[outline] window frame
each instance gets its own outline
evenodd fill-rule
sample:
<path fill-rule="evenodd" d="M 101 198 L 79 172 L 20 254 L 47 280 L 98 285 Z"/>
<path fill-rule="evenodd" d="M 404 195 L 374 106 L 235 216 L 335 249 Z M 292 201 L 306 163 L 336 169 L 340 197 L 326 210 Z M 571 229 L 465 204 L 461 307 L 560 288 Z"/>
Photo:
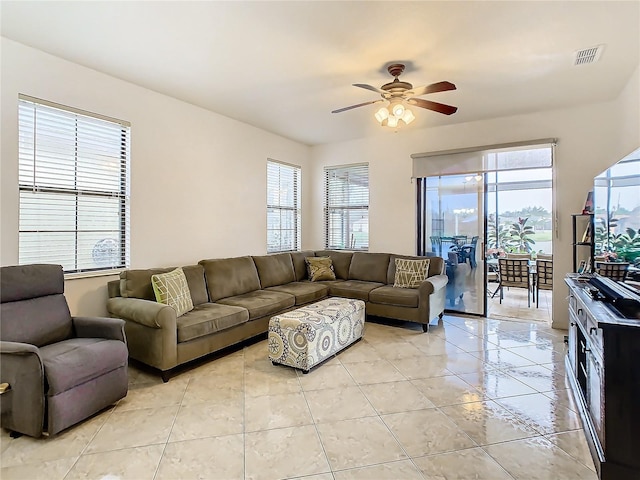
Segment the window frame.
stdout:
<path fill-rule="evenodd" d="M 324 218 L 325 248 L 333 250 L 368 251 L 370 242 L 369 229 L 370 224 L 369 219 L 370 188 L 369 183 L 369 163 L 364 163 L 335 166 L 328 166 L 324 168 L 325 199 Z M 366 245 L 358 248 L 354 240 L 351 225 L 351 215 L 356 212 L 366 212 Z M 337 174 L 346 175 L 346 182 L 341 192 L 331 193 L 331 176 Z M 342 234 L 334 232 L 330 218 L 332 213 L 339 213 L 346 222 L 346 228 L 343 223 Z M 352 188 L 355 184 L 350 177 L 358 178 L 366 177 L 366 194 L 353 192 Z M 340 242 L 333 241 L 337 236 L 341 237 Z M 355 200 L 355 204 L 351 204 L 351 200 Z"/>
<path fill-rule="evenodd" d="M 18 234 L 19 264 L 40 263 L 54 263 L 63 265 L 65 276 L 75 277 L 113 274 L 130 266 L 130 158 L 131 124 L 125 121 L 26 95 L 18 94 L 18 135 L 20 148 L 18 154 L 19 225 Z M 95 243 L 89 252 L 81 237 L 95 234 L 102 230 L 80 225 L 89 218 L 95 218 L 102 213 L 107 220 L 118 226 L 117 230 L 108 227 L 105 231 L 116 232 L 116 255 L 112 244 L 105 245 L 109 262 L 101 266 L 96 259 L 98 243 L 109 238 L 102 239 Z M 27 246 L 31 239 L 26 237 L 33 233 L 71 234 L 73 238 L 73 250 L 63 249 L 59 256 L 43 252 L 42 245 L 36 245 L 30 252 Z M 58 199 L 60 208 L 64 208 L 62 201 L 74 204 L 67 218 L 54 208 L 49 214 L 43 206 L 48 205 L 42 194 Z M 66 148 L 66 163 L 73 163 L 73 171 L 64 171 L 65 161 L 47 157 L 57 148 Z M 75 146 L 72 154 L 64 138 L 61 147 L 57 137 L 51 140 L 45 139 L 55 128 L 63 137 L 72 138 Z M 62 226 L 52 228 L 52 219 L 57 217 L 74 223 L 74 229 Z M 38 122 L 49 123 L 48 130 L 38 130 Z M 114 171 L 113 164 L 118 165 L 116 172 L 105 176 L 105 171 Z M 117 218 L 115 213 L 100 211 L 104 208 L 117 210 Z M 63 242 L 51 241 L 53 245 L 65 246 Z M 111 205 L 107 202 L 114 198 L 118 200 Z M 33 174 L 23 174 L 32 168 Z M 37 214 L 36 221 L 29 216 Z M 57 175 L 50 173 L 57 168 Z"/>
<path fill-rule="evenodd" d="M 267 222 L 266 229 L 267 242 L 266 247 L 268 254 L 301 251 L 301 186 L 302 170 L 301 166 L 287 163 L 269 158 L 267 160 L 267 176 L 266 183 L 267 187 L 266 210 L 267 210 L 266 217 Z M 271 202 L 270 186 L 277 184 L 280 189 L 282 189 L 282 180 L 281 175 L 284 171 L 293 175 L 294 188 L 292 204 L 286 205 L 282 203 L 279 194 L 277 202 Z M 283 248 L 283 244 L 282 240 L 284 237 L 280 234 L 280 242 L 278 248 L 274 248 L 270 247 L 270 232 L 278 231 L 280 232 L 292 230 L 282 226 L 282 212 L 292 213 L 294 218 L 293 227 L 293 235 L 291 248 Z M 280 212 L 278 226 L 278 228 L 270 228 L 269 223 L 269 213 L 273 210 Z M 271 167 L 276 167 L 278 170 L 278 177 L 277 181 L 272 182 L 270 178 Z"/>

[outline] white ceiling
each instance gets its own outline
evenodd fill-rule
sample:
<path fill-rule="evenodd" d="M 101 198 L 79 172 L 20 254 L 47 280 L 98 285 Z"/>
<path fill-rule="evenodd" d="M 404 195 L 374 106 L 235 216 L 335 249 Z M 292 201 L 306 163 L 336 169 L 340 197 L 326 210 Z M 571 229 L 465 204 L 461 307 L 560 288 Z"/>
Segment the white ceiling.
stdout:
<path fill-rule="evenodd" d="M 1 35 L 27 45 L 309 145 L 319 144 L 390 133 L 373 119 L 377 104 L 332 115 L 330 110 L 379 98 L 377 93 L 354 87 L 352 83 L 367 83 L 377 87 L 392 80 L 385 66 L 398 61 L 409 65 L 400 79 L 419 86 L 445 80 L 455 83 L 459 90 L 421 97 L 460 107 L 452 117 L 416 108 L 416 121 L 406 128 L 422 128 L 611 100 L 617 97 L 640 61 L 640 1 L 535 1 L 330 2 L 150 1 L 105 2 L 83 1 L 1 1 Z M 573 67 L 573 52 L 600 44 L 606 44 L 599 63 Z"/>

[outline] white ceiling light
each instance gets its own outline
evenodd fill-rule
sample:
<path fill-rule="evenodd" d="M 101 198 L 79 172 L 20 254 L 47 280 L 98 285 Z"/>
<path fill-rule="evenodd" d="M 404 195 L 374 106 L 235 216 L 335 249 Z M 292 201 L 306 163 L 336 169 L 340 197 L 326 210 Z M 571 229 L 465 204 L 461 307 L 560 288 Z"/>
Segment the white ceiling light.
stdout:
<path fill-rule="evenodd" d="M 403 116 L 405 111 L 405 107 L 401 103 L 397 103 L 392 106 L 392 111 L 395 116 L 399 118 Z"/>
<path fill-rule="evenodd" d="M 394 101 L 392 100 L 388 106 L 380 108 L 374 115 L 377 121 L 383 126 L 387 126 L 393 128 L 395 128 L 402 124 L 409 125 L 415 118 L 415 116 L 411 110 L 404 105 L 404 102 L 400 101 Z"/>
<path fill-rule="evenodd" d="M 385 120 L 389 117 L 389 113 L 386 107 L 382 107 L 376 112 L 375 117 L 378 121 L 378 122 L 382 124 L 384 120 Z"/>

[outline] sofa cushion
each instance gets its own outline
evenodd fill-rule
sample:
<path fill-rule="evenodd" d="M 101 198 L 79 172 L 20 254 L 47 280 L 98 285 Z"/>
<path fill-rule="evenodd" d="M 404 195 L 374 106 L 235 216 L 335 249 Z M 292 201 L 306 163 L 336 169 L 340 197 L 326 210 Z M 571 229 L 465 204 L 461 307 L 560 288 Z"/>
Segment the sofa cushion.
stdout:
<path fill-rule="evenodd" d="M 428 259 L 421 259 L 417 260 L 396 258 L 394 260 L 396 267 L 395 277 L 393 285 L 394 287 L 403 288 L 418 288 L 420 285 L 427 277 L 430 260 Z"/>
<path fill-rule="evenodd" d="M 338 282 L 330 285 L 329 290 L 330 295 L 340 297 L 356 299 L 367 301 L 369 300 L 369 292 L 384 285 L 383 283 L 361 281 L 357 280 L 346 280 L 348 281 Z"/>
<path fill-rule="evenodd" d="M 0 277 L 0 301 L 3 303 L 12 302 L 51 295 L 64 294 L 64 279 L 62 266 L 51 264 L 31 264 L 29 265 L 19 265 L 2 267 L 2 274 Z"/>
<path fill-rule="evenodd" d="M 435 255 L 419 256 L 412 256 L 391 254 L 390 259 L 386 284 L 393 285 L 395 281 L 396 264 L 394 259 L 408 259 L 412 260 L 429 259 L 429 267 L 427 275 L 427 278 L 434 275 L 438 275 L 444 273 L 443 266 L 444 268 L 444 261 L 442 258 Z"/>
<path fill-rule="evenodd" d="M 282 253 L 278 254 L 261 256 L 254 256 L 253 258 L 260 280 L 261 288 L 267 288 L 272 286 L 281 285 L 295 281 L 295 275 L 290 253 Z"/>
<path fill-rule="evenodd" d="M 70 312 L 64 294 L 56 294 L 30 299 L 2 303 L 0 309 L 1 339 L 5 341 L 28 343 L 39 347 L 70 338 L 73 334 L 73 326 Z"/>
<path fill-rule="evenodd" d="M 43 364 L 48 386 L 47 396 L 52 396 L 64 392 L 84 383 L 88 382 L 109 372 L 127 364 L 128 358 L 128 352 L 126 344 L 118 340 L 112 340 L 93 338 L 73 338 L 39 348 Z"/>
<path fill-rule="evenodd" d="M 190 312 L 182 316 L 177 319 L 177 340 L 179 343 L 188 341 L 220 331 L 247 322 L 249 318 L 249 314 L 246 309 L 239 307 L 214 303 L 204 303 L 197 306 Z"/>
<path fill-rule="evenodd" d="M 316 282 L 305 281 L 301 282 L 294 282 L 284 285 L 269 287 L 268 290 L 273 290 L 294 295 L 295 299 L 295 305 L 301 305 L 320 300 L 328 296 L 328 292 L 329 290 L 327 286 Z"/>
<path fill-rule="evenodd" d="M 307 273 L 307 266 L 305 260 L 306 257 L 311 257 L 315 255 L 314 251 L 304 251 L 300 252 L 290 252 L 295 274 L 295 281 L 300 281 L 304 280 L 308 278 Z"/>
<path fill-rule="evenodd" d="M 250 256 L 219 259 L 203 260 L 199 262 L 204 268 L 207 285 L 210 301 L 215 302 L 220 299 L 240 295 L 260 289 L 260 281 L 254 261 Z"/>
<path fill-rule="evenodd" d="M 166 273 L 176 268 L 174 267 L 170 268 L 139 269 L 127 270 L 120 273 L 120 292 L 123 298 L 137 298 L 155 301 L 155 295 L 151 281 L 152 275 Z"/>
<path fill-rule="evenodd" d="M 445 274 L 445 270 L 446 262 L 442 257 L 434 256 L 430 257 L 430 261 L 429 268 L 428 277 Z M 457 255 L 454 256 L 457 258 Z"/>
<path fill-rule="evenodd" d="M 179 317 L 193 309 L 193 304 L 186 279 L 184 273 L 180 267 L 167 273 L 152 275 L 151 280 L 157 302 L 170 306 L 176 311 L 176 316 Z"/>
<path fill-rule="evenodd" d="M 348 252 L 328 250 L 322 251 L 316 251 L 315 254 L 317 256 L 329 256 L 332 260 L 333 267 L 337 279 L 348 280 L 349 278 L 349 269 L 353 253 L 354 252 Z"/>
<path fill-rule="evenodd" d="M 400 288 L 386 285 L 375 289 L 369 293 L 369 302 L 374 303 L 398 306 L 407 307 L 412 307 L 417 308 L 419 303 L 419 293 L 418 289 L 410 288 Z"/>
<path fill-rule="evenodd" d="M 151 281 L 151 276 L 157 274 L 162 274 L 175 270 L 176 266 L 167 268 L 139 269 L 126 270 L 120 273 L 120 295 L 125 298 L 135 298 L 156 301 L 155 295 Z M 204 272 L 201 265 L 182 266 L 191 294 L 193 304 L 196 305 L 208 301 L 206 297 L 206 287 L 204 277 Z"/>
<path fill-rule="evenodd" d="M 204 268 L 200 265 L 190 265 L 188 266 L 183 266 L 182 268 L 188 284 L 193 305 L 195 306 L 209 301 L 208 296 L 204 274 Z"/>
<path fill-rule="evenodd" d="M 387 276 L 390 257 L 390 254 L 380 253 L 354 252 L 349 269 L 349 280 L 359 280 L 373 282 L 378 282 L 383 284 L 387 284 Z"/>
<path fill-rule="evenodd" d="M 249 320 L 253 320 L 259 318 L 279 312 L 295 305 L 295 298 L 293 295 L 272 290 L 256 290 L 244 294 L 220 299 L 216 302 L 226 305 L 231 305 L 246 308 L 249 312 Z"/>
<path fill-rule="evenodd" d="M 307 265 L 308 275 L 308 279 L 312 282 L 332 280 L 336 280 L 336 278 L 331 259 L 330 257 L 307 257 L 305 261 Z"/>

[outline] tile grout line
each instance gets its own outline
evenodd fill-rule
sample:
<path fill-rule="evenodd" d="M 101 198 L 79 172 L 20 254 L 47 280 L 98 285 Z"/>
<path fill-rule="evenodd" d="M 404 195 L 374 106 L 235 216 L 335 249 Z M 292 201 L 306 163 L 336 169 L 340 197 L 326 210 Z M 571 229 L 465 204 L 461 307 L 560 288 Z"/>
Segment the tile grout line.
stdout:
<path fill-rule="evenodd" d="M 329 473 L 335 480 L 335 476 L 333 474 L 333 469 L 329 460 L 325 446 L 319 431 L 317 423 L 309 404 L 309 401 L 307 397 L 307 393 L 303 387 L 301 380 L 301 376 L 296 374 L 296 378 L 300 387 L 300 391 L 301 391 L 310 416 L 312 420 L 315 432 L 325 457 L 327 464 L 329 468 Z M 338 358 L 336 354 L 334 354 L 334 358 Z"/>
<path fill-rule="evenodd" d="M 88 447 L 102 429 L 106 423 L 111 417 L 114 413 L 118 404 L 123 399 L 119 399 L 113 406 L 107 417 L 100 427 L 96 431 L 91 438 L 84 447 L 78 456 L 69 469 L 64 475 L 63 480 L 67 478 L 70 472 L 74 469 L 78 462 L 83 456 Z"/>
<path fill-rule="evenodd" d="M 190 376 L 187 381 L 180 401 L 170 429 L 161 454 L 153 476 L 153 480 L 157 477 L 160 467 L 170 439 L 171 435 L 179 414 L 182 407 L 182 403 L 184 400 L 188 387 L 191 382 L 192 378 Z M 131 448 L 136 448 L 135 446 Z"/>
<path fill-rule="evenodd" d="M 246 388 L 247 363 L 246 352 L 247 347 L 243 347 L 242 350 L 243 382 L 242 383 L 242 433 L 243 455 L 243 473 L 242 478 L 246 480 L 247 476 L 247 449 L 246 442 L 247 444 L 246 429 L 246 399 L 247 395 Z M 267 354 L 268 352 L 268 342 L 267 344 Z"/>
<path fill-rule="evenodd" d="M 415 463 L 404 447 L 390 427 L 385 422 L 380 413 L 371 402 L 366 394 L 362 389 L 362 384 L 356 381 L 348 370 L 345 368 L 358 388 L 360 392 L 364 397 L 372 408 L 376 413 L 378 418 L 395 440 L 405 456 L 411 463 L 424 480 L 425 477 L 422 471 Z M 401 372 L 398 369 L 393 363 L 384 357 L 379 357 L 384 359 L 393 366 L 394 369 L 407 381 L 411 384 L 411 382 L 409 378 Z M 388 463 L 392 463 L 390 462 L 383 462 L 379 464 Z M 383 383 L 394 383 L 392 382 L 380 382 Z M 399 459 L 397 461 L 401 461 L 404 459 Z M 375 346 L 372 346 L 375 351 Z"/>

